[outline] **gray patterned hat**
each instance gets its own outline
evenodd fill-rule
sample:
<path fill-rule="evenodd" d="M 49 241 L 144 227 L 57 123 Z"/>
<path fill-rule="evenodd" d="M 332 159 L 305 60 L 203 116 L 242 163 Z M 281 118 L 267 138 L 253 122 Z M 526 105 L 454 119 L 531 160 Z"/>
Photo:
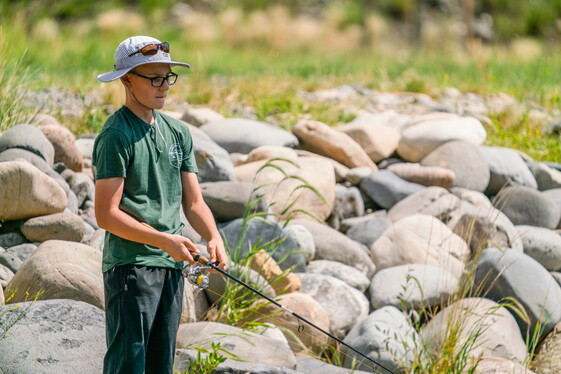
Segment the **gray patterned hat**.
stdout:
<path fill-rule="evenodd" d="M 107 73 L 98 75 L 97 78 L 103 82 L 109 82 L 117 79 L 121 77 L 137 66 L 153 63 L 165 63 L 171 66 L 182 66 L 190 68 L 190 64 L 172 61 L 170 56 L 169 51 L 164 51 L 163 46 L 168 44 L 160 41 L 154 38 L 146 36 L 133 36 L 123 41 L 117 48 L 114 56 L 115 60 L 114 70 Z M 156 53 L 152 54 L 144 54 L 140 52 L 141 48 L 155 44 Z"/>

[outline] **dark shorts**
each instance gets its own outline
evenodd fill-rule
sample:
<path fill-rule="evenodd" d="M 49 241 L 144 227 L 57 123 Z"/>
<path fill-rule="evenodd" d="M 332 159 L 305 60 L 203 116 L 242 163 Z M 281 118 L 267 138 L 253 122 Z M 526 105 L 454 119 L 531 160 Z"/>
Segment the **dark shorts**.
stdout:
<path fill-rule="evenodd" d="M 175 269 L 128 265 L 115 267 L 104 273 L 107 351 L 104 361 L 104 373 L 110 374 L 122 373 L 145 374 L 158 373 L 172 373 L 177 332 L 181 317 L 184 280 L 180 270 Z"/>

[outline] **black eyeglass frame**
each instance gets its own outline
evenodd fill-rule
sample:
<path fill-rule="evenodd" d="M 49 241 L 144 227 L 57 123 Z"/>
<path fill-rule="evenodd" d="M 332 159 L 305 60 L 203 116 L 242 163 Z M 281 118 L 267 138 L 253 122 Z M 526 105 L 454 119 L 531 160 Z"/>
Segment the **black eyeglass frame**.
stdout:
<path fill-rule="evenodd" d="M 131 71 L 128 73 L 145 79 L 146 79 L 150 80 L 153 87 L 162 87 L 165 81 L 167 81 L 170 86 L 176 83 L 178 76 L 178 74 L 172 72 L 167 75 L 164 77 L 148 77 Z M 154 82 L 158 80 L 161 79 L 161 84 L 158 85 Z"/>

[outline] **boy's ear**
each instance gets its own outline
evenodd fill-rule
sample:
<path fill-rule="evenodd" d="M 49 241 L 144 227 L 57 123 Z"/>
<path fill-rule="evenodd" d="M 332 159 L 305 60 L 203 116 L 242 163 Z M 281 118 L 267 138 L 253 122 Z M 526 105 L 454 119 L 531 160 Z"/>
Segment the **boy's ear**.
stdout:
<path fill-rule="evenodd" d="M 120 79 L 124 85 L 129 86 L 131 83 L 130 78 L 128 74 L 123 75 Z"/>

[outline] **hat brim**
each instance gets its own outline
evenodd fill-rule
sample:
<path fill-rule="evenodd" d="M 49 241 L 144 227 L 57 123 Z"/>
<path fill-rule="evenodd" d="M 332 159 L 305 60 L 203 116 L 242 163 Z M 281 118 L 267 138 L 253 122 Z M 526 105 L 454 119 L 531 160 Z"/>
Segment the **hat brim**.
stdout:
<path fill-rule="evenodd" d="M 147 61 L 149 62 L 140 63 L 125 69 L 116 70 L 106 73 L 98 75 L 97 77 L 100 81 L 105 82 L 110 82 L 120 78 L 126 74 L 131 70 L 139 66 L 144 65 L 156 63 L 161 63 L 168 64 L 171 66 L 180 66 L 190 68 L 189 64 L 185 63 L 170 61 L 161 61 L 163 62 L 155 61 Z"/>

